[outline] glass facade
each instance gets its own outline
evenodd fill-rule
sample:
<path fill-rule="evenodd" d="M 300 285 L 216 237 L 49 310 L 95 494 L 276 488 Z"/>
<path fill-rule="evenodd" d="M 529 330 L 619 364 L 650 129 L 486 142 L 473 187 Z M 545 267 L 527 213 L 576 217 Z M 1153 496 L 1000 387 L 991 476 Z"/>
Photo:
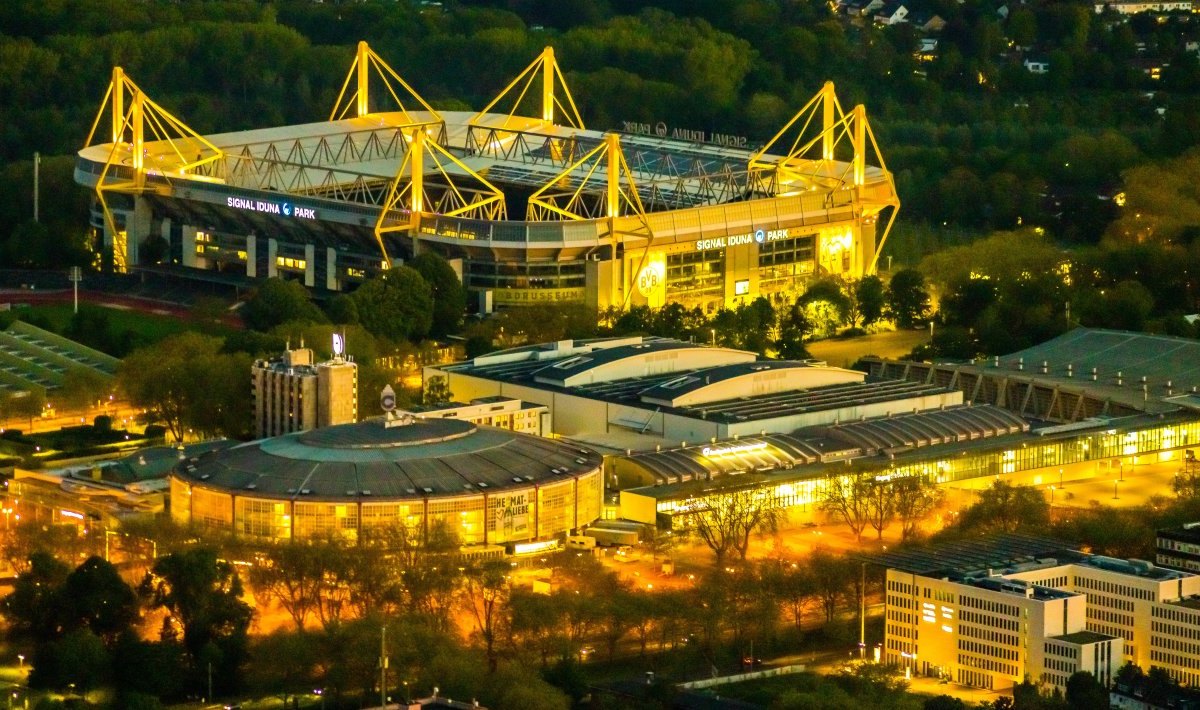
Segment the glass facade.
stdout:
<path fill-rule="evenodd" d="M 1119 459 L 1128 464 L 1148 463 L 1162 452 L 1200 443 L 1200 420 L 1122 431 L 1114 429 L 1049 440 L 1025 440 L 1003 448 L 961 452 L 880 465 L 875 472 L 878 480 L 915 476 L 931 477 L 940 484 L 1062 466 L 1092 461 L 1111 463 Z M 771 496 L 776 507 L 809 506 L 821 500 L 832 474 L 821 475 L 798 470 L 796 480 L 766 484 L 763 488 L 764 494 Z M 701 503 L 703 498 L 661 498 L 656 501 L 657 513 L 681 518 L 672 525 L 687 526 L 686 516 Z"/>
<path fill-rule="evenodd" d="M 194 523 L 230 530 L 240 537 L 263 541 L 301 540 L 334 537 L 357 542 L 363 529 L 384 529 L 402 524 L 415 533 L 423 532 L 426 525 L 441 523 L 457 533 L 463 545 L 521 542 L 556 537 L 600 518 L 602 497 L 601 471 L 597 470 L 538 486 L 425 500 L 356 502 L 294 501 L 232 494 L 189 484 L 186 480 L 172 476 L 170 509 L 173 519 L 181 523 Z"/>
<path fill-rule="evenodd" d="M 666 258 L 666 276 L 665 280 L 668 299 L 677 297 L 693 305 L 699 305 L 716 308 L 724 302 L 725 249 L 710 249 L 676 254 L 668 254 Z"/>
<path fill-rule="evenodd" d="M 807 235 L 777 241 L 764 243 L 759 246 L 759 290 L 762 294 L 793 292 L 802 290 L 806 281 L 813 275 L 815 268 L 815 251 L 816 235 Z"/>
<path fill-rule="evenodd" d="M 585 276 L 586 262 L 582 260 L 555 262 L 488 262 L 473 260 L 465 262 L 465 280 L 468 287 L 474 289 L 548 289 L 581 288 L 585 287 Z"/>

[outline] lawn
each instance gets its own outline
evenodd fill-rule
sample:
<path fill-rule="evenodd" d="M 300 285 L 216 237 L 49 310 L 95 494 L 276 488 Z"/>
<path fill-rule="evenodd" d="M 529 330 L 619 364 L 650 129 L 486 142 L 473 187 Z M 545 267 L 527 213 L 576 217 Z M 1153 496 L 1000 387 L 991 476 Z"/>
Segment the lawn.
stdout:
<path fill-rule="evenodd" d="M 129 331 L 137 335 L 139 340 L 155 342 L 168 336 L 188 330 L 190 326 L 187 322 L 171 316 L 146 313 L 134 310 L 102 306 L 91 306 L 102 308 L 112 330 L 118 333 Z M 46 304 L 17 309 L 23 320 L 31 321 L 30 316 L 43 318 L 51 325 L 50 329 L 57 333 L 63 333 L 71 322 L 74 308 L 69 304 Z"/>

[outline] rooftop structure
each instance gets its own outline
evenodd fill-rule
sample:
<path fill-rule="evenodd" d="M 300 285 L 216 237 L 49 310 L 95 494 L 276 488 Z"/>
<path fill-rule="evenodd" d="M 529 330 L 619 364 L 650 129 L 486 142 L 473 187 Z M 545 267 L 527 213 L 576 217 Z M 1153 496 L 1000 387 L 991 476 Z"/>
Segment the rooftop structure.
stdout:
<path fill-rule="evenodd" d="M 1193 522 L 1174 528 L 1158 530 L 1156 538 L 1156 563 L 1163 567 L 1195 573 L 1200 573 L 1200 522 Z"/>
<path fill-rule="evenodd" d="M 182 275 L 199 268 L 254 278 L 288 274 L 313 287 L 340 291 L 422 250 L 433 250 L 460 264 L 466 288 L 503 306 L 572 301 L 598 306 L 662 305 L 669 300 L 712 309 L 758 296 L 798 293 L 808 279 L 823 274 L 857 276 L 872 273 L 900 201 L 862 105 L 845 110 L 829 82 L 759 150 L 746 137 L 702 134 L 706 144 L 679 139 L 649 126 L 627 125 L 621 131 L 586 128 L 549 46 L 482 111 L 437 111 L 366 45 L 359 43 L 343 90 L 326 121 L 201 136 L 153 100 L 117 66 L 92 134 L 77 157 L 75 181 L 97 192 L 92 224 L 119 271 L 142 265 L 137 246 L 151 233 L 168 239 L 167 263 Z"/>
<path fill-rule="evenodd" d="M 421 405 L 410 407 L 401 414 L 409 414 L 417 418 L 440 418 L 455 419 L 487 426 L 491 426 L 536 436 L 542 436 L 549 410 L 545 406 L 528 403 L 515 399 L 497 396 L 473 399 L 470 403 L 452 402 L 430 405 Z"/>
<path fill-rule="evenodd" d="M 62 386 L 68 373 L 74 370 L 85 370 L 94 372 L 105 378 L 111 378 L 116 371 L 119 360 L 106 354 L 16 319 L 6 328 L 0 331 L 0 394 L 17 394 L 35 392 L 43 397 Z"/>
<path fill-rule="evenodd" d="M 458 363 L 425 367 L 425 377 L 443 376 L 454 396 L 462 400 L 501 395 L 546 405 L 550 411 L 550 429 L 555 434 L 590 440 L 611 439 L 615 432 L 626 432 L 639 449 L 668 442 L 701 442 L 734 437 L 793 431 L 804 426 L 829 425 L 844 421 L 958 405 L 962 395 L 940 387 L 908 382 L 868 382 L 863 373 L 809 361 L 762 360 L 752 353 L 725 348 L 712 348 L 668 339 L 636 336 L 632 337 L 559 342 L 501 351 Z"/>
<path fill-rule="evenodd" d="M 920 363 L 867 358 L 872 376 L 950 386 L 961 390 L 969 401 L 991 403 L 1014 411 L 1022 416 L 1054 422 L 1073 423 L 1146 413 L 1151 414 L 1200 410 L 1200 341 L 1177 337 L 1085 328 L 1076 328 L 1049 341 L 1012 354 L 970 363 Z"/>

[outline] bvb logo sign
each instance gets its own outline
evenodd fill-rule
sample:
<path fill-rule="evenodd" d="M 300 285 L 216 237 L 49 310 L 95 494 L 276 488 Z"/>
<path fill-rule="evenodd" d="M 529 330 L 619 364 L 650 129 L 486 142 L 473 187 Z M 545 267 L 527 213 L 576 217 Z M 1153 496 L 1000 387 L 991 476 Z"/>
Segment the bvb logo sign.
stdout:
<path fill-rule="evenodd" d="M 637 277 L 637 288 L 640 295 L 647 298 L 651 297 L 662 285 L 664 281 L 663 264 L 655 263 L 651 263 L 642 268 Z"/>

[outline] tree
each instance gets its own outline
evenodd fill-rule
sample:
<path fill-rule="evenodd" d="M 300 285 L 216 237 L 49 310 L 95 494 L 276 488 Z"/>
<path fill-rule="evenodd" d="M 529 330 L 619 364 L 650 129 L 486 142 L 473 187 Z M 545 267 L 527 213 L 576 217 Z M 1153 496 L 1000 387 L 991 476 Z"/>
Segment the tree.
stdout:
<path fill-rule="evenodd" d="M 891 487 L 896 513 L 901 522 L 901 541 L 907 541 L 914 537 L 919 529 L 920 522 L 943 503 L 945 494 L 935 481 L 926 476 L 906 476 L 893 480 Z"/>
<path fill-rule="evenodd" d="M 303 285 L 296 281 L 273 277 L 265 280 L 252 294 L 241 309 L 241 316 L 247 327 L 259 331 L 265 332 L 288 321 L 300 321 L 316 323 L 327 322 L 324 315 L 311 300 L 311 295 Z"/>
<path fill-rule="evenodd" d="M 212 435 L 239 435 L 248 429 L 251 409 L 250 392 L 239 377 L 232 377 L 230 373 L 249 373 L 251 358 L 243 353 L 226 354 L 221 352 L 222 339 L 191 332 L 185 332 L 165 339 L 154 345 L 134 351 L 122 361 L 117 373 L 117 383 L 132 405 L 146 408 L 153 419 L 164 423 L 176 441 L 181 441 L 185 432 L 190 429 Z"/>
<path fill-rule="evenodd" d="M 357 325 L 359 322 L 359 316 L 356 303 L 350 295 L 346 294 L 339 294 L 330 300 L 327 309 L 327 314 L 331 322 L 337 325 Z"/>
<path fill-rule="evenodd" d="M 1073 710 L 1107 710 L 1109 706 L 1109 693 L 1104 687 L 1091 673 L 1084 671 L 1078 671 L 1070 676 L 1067 682 L 1065 695 L 1068 706 Z"/>
<path fill-rule="evenodd" d="M 418 255 L 409 261 L 408 265 L 418 272 L 430 286 L 433 303 L 432 320 L 430 335 L 439 338 L 457 332 L 462 322 L 467 303 L 466 293 L 458 275 L 444 258 L 434 252 L 428 251 Z"/>
<path fill-rule="evenodd" d="M 926 700 L 922 706 L 923 710 L 968 710 L 967 706 L 963 700 L 947 695 L 940 695 Z"/>
<path fill-rule="evenodd" d="M 406 339 L 413 342 L 419 341 L 429 333 L 433 320 L 433 299 L 431 287 L 416 270 L 406 266 L 401 266 L 384 272 L 360 285 L 352 295 L 357 308 L 361 324 L 372 334 L 394 340 Z"/>
<path fill-rule="evenodd" d="M 813 281 L 796 301 L 797 307 L 813 325 L 814 330 L 828 336 L 849 320 L 851 312 L 851 300 L 843 290 L 843 284 L 836 278 L 828 277 Z"/>
<path fill-rule="evenodd" d="M 14 631 L 21 635 L 26 635 L 38 642 L 46 642 L 56 637 L 62 628 L 64 613 L 60 592 L 71 572 L 69 566 L 57 560 L 50 553 L 38 551 L 29 556 L 29 568 L 18 575 L 13 587 L 13 591 L 0 602 L 0 608 Z"/>
<path fill-rule="evenodd" d="M 112 377 L 100 371 L 89 368 L 77 367 L 68 370 L 64 376 L 62 385 L 56 397 L 68 407 L 82 409 L 93 406 L 99 401 L 105 400 L 112 392 L 114 388 L 114 382 Z"/>
<path fill-rule="evenodd" d="M 987 489 L 980 491 L 977 502 L 965 510 L 960 517 L 959 526 L 963 531 L 975 531 L 1012 533 L 1022 529 L 1043 530 L 1049 523 L 1049 503 L 1039 490 L 1025 486 L 1014 486 L 1005 481 L 997 480 Z"/>
<path fill-rule="evenodd" d="M 733 488 L 731 483 L 725 483 L 707 494 L 697 507 L 692 517 L 695 532 L 700 538 L 715 554 L 717 567 L 721 566 L 729 552 L 736 552 L 741 560 L 745 559 L 751 534 L 760 530 L 773 530 L 781 518 L 782 511 L 767 492 L 753 487 Z M 747 486 L 747 481 L 738 481 L 736 485 Z"/>
<path fill-rule="evenodd" d="M 884 482 L 874 481 L 868 488 L 866 499 L 866 516 L 869 523 L 877 532 L 877 539 L 882 541 L 882 531 L 891 524 L 897 514 L 891 486 Z"/>
<path fill-rule="evenodd" d="M 798 633 L 802 631 L 804 613 L 816 595 L 816 582 L 811 570 L 794 562 L 790 564 L 780 563 L 764 573 L 764 578 L 767 582 L 774 597 L 782 602 L 786 615 L 790 617 Z"/>
<path fill-rule="evenodd" d="M 134 591 L 120 576 L 115 566 L 100 557 L 93 556 L 80 565 L 65 579 L 61 590 L 64 621 L 67 628 L 86 628 L 110 645 L 122 634 L 130 630 L 138 620 L 140 610 L 138 598 Z"/>
<path fill-rule="evenodd" d="M 857 471 L 843 475 L 830 475 L 827 479 L 827 484 L 819 506 L 821 510 L 842 519 L 860 542 L 863 530 L 869 522 L 870 507 L 869 500 L 874 478 L 862 471 Z"/>
<path fill-rule="evenodd" d="M 928 316 L 929 306 L 929 295 L 925 288 L 924 276 L 916 269 L 903 269 L 893 274 L 887 288 L 887 303 L 891 316 L 900 328 L 912 328 L 917 326 Z"/>
<path fill-rule="evenodd" d="M 839 602 L 851 595 L 857 583 L 858 571 L 856 563 L 843 557 L 834 555 L 824 550 L 816 550 L 809 559 L 808 566 L 813 582 L 815 595 L 819 600 L 827 623 L 834 620 Z"/>
<path fill-rule="evenodd" d="M 216 549 L 201 547 L 171 554 L 158 559 L 144 585 L 154 607 L 169 610 L 173 623 L 182 628 L 182 641 L 191 662 L 194 682 L 198 682 L 210 663 L 218 692 L 228 692 L 240 685 L 241 669 L 246 657 L 247 634 L 254 611 L 242 600 L 242 586 L 232 564 L 218 560 Z"/>
<path fill-rule="evenodd" d="M 797 360 L 807 359 L 810 355 L 805 347 L 805 343 L 813 331 L 813 326 L 806 316 L 799 307 L 794 305 L 781 312 L 778 319 L 778 335 L 774 344 L 779 357 L 784 359 Z"/>
<path fill-rule="evenodd" d="M 877 275 L 872 274 L 863 277 L 854 284 L 854 299 L 856 303 L 857 315 L 861 322 L 863 327 L 868 327 L 882 319 L 886 302 L 886 292 L 883 282 Z"/>
<path fill-rule="evenodd" d="M 37 646 L 28 680 L 30 687 L 63 691 L 72 687 L 85 694 L 90 690 L 103 684 L 109 677 L 111 670 L 111 660 L 103 641 L 88 629 L 78 629 L 52 641 Z"/>
<path fill-rule="evenodd" d="M 445 376 L 433 376 L 426 381 L 422 395 L 422 403 L 428 406 L 443 405 L 451 401 L 452 395 Z"/>
<path fill-rule="evenodd" d="M 484 560 L 470 569 L 464 577 L 463 602 L 474 623 L 474 632 L 483 644 L 489 672 L 495 672 L 498 664 L 497 643 L 505 620 L 504 612 L 511 590 L 509 580 L 510 566 L 502 560 Z"/>
<path fill-rule="evenodd" d="M 264 558 L 250 569 L 249 581 L 257 595 L 267 599 L 274 599 L 291 617 L 298 631 L 302 631 L 308 618 L 320 602 L 320 594 L 322 583 L 330 565 L 325 563 L 331 553 L 336 558 L 342 554 L 342 549 L 330 549 L 333 545 L 320 542 L 311 544 L 295 542 L 267 547 L 262 554 Z"/>

